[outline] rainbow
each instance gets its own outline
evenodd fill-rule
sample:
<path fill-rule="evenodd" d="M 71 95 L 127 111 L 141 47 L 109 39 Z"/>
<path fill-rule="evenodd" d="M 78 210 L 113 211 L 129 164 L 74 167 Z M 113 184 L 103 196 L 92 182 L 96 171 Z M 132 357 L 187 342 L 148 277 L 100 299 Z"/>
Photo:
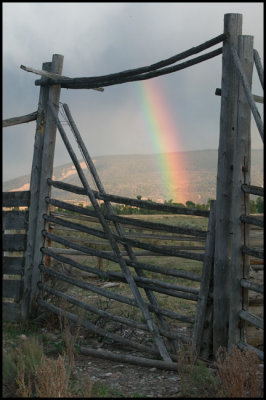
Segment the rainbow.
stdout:
<path fill-rule="evenodd" d="M 150 139 L 155 153 L 158 153 L 158 167 L 162 180 L 163 190 L 165 194 L 165 200 L 171 199 L 175 202 L 184 204 L 188 199 L 184 190 L 187 186 L 187 175 L 184 160 L 180 158 L 176 152 L 180 150 L 180 133 L 176 127 L 171 116 L 170 108 L 167 104 L 163 91 L 160 87 L 157 80 L 151 79 L 140 83 L 141 105 L 143 116 L 147 126 Z"/>

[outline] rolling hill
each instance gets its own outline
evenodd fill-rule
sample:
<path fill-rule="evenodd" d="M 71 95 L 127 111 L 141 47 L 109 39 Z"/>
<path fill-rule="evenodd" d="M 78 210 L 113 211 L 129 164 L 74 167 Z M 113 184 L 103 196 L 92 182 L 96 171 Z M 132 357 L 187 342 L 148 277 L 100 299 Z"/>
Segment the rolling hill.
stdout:
<path fill-rule="evenodd" d="M 167 183 L 164 175 L 159 167 L 161 155 L 124 155 L 104 156 L 94 157 L 93 160 L 99 176 L 107 193 L 120 195 L 135 198 L 140 194 L 144 200 L 148 198 L 160 202 L 172 199 L 178 202 L 179 192 L 183 194 L 185 199 L 198 203 L 206 203 L 209 198 L 215 199 L 216 195 L 216 183 L 217 161 L 218 154 L 217 150 L 203 150 L 199 151 L 194 151 L 174 153 L 169 153 L 165 155 L 169 161 L 169 165 L 174 165 L 174 161 L 178 160 L 178 165 L 182 167 L 182 173 L 184 180 L 179 178 L 179 182 L 175 182 L 176 187 L 174 189 L 176 198 L 173 198 L 171 188 Z M 73 164 L 69 163 L 61 166 L 55 167 L 53 173 L 54 179 L 82 187 Z M 251 183 L 259 186 L 263 186 L 263 150 L 252 150 Z M 29 189 L 30 176 L 26 175 L 3 183 L 3 191 L 25 190 Z M 87 202 L 86 196 L 80 196 L 60 190 L 53 189 L 53 196 L 59 199 L 64 199 L 73 202 Z M 81 165 L 93 189 L 96 189 L 86 168 L 85 164 L 82 159 Z M 173 171 L 173 174 L 180 177 L 180 171 Z"/>

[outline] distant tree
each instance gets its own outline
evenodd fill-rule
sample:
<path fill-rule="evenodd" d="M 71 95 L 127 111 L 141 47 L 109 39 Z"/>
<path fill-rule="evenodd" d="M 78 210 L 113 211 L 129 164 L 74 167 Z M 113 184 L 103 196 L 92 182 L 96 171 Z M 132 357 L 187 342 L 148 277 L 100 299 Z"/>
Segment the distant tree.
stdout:
<path fill-rule="evenodd" d="M 188 200 L 187 202 L 186 200 L 186 206 L 189 208 L 195 208 L 196 206 L 194 202 Z"/>
<path fill-rule="evenodd" d="M 141 200 L 142 196 L 141 195 L 137 195 L 136 198 L 139 200 Z"/>
<path fill-rule="evenodd" d="M 259 196 L 256 200 L 257 213 L 264 213 L 264 198 L 260 197 Z"/>
<path fill-rule="evenodd" d="M 250 200 L 250 213 L 254 214 L 255 213 L 257 212 L 257 206 L 255 202 L 256 201 Z"/>

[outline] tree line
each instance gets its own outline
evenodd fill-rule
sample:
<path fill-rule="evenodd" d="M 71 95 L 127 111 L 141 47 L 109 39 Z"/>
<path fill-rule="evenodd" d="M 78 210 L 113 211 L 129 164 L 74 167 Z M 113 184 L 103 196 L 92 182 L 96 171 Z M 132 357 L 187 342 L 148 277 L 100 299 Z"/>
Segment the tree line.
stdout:
<path fill-rule="evenodd" d="M 112 206 L 117 215 L 141 215 L 158 214 L 162 214 L 166 212 L 162 211 L 156 211 L 149 209 L 142 208 L 121 204 L 117 204 Z M 172 205 L 180 207 L 185 207 L 204 210 L 209 210 L 212 199 L 208 199 L 207 204 L 196 203 L 188 199 L 185 204 L 175 202 L 171 199 L 169 200 L 165 200 L 164 203 L 166 205 Z M 264 213 L 264 198 L 259 197 L 255 200 L 250 200 L 250 213 L 253 214 L 259 213 L 258 214 Z M 81 202 L 78 206 L 93 210 L 93 206 L 91 205 L 84 206 Z M 72 214 L 72 211 L 64 210 L 66 209 L 57 208 L 57 211 L 62 212 L 68 213 Z M 106 206 L 104 202 L 99 205 L 105 214 L 106 210 Z M 139 194 L 136 199 L 141 200 L 141 196 Z M 148 199 L 151 203 L 154 200 Z"/>

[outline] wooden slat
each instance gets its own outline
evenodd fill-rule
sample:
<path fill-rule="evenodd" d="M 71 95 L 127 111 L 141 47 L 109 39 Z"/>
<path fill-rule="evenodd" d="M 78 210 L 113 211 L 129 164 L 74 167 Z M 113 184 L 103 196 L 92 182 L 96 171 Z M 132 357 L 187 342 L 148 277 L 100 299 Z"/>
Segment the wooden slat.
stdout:
<path fill-rule="evenodd" d="M 264 73 L 263 68 L 259 54 L 257 50 L 255 48 L 254 50 L 254 60 L 255 64 L 258 74 L 261 84 L 261 85 L 264 90 Z"/>
<path fill-rule="evenodd" d="M 16 191 L 12 192 L 3 192 L 2 195 L 2 207 L 16 207 L 29 206 L 30 202 L 30 191 Z"/>
<path fill-rule="evenodd" d="M 248 312 L 243 310 L 242 309 L 239 313 L 239 317 L 244 320 L 256 326 L 261 329 L 264 329 L 264 326 L 263 319 Z"/>
<path fill-rule="evenodd" d="M 263 228 L 264 226 L 264 220 L 259 218 L 248 215 L 241 215 L 240 217 L 240 221 L 246 223 L 250 224 Z"/>
<path fill-rule="evenodd" d="M 250 351 L 254 351 L 257 355 L 260 358 L 258 359 L 264 360 L 264 352 L 251 345 L 247 343 L 245 343 L 241 341 L 239 341 L 238 344 L 237 344 L 240 349 L 245 351 L 249 350 Z"/>
<path fill-rule="evenodd" d="M 138 307 L 137 302 L 133 299 L 123 295 L 118 294 L 102 288 L 97 287 L 89 283 L 72 278 L 66 275 L 53 270 L 53 269 L 45 267 L 44 265 L 40 265 L 40 270 L 47 274 L 60 280 L 71 284 L 81 288 L 98 294 L 111 299 L 127 304 Z M 179 320 L 184 322 L 194 324 L 194 318 L 168 310 L 145 303 L 149 310 L 169 317 L 170 318 Z"/>
<path fill-rule="evenodd" d="M 243 184 L 242 186 L 242 190 L 246 193 L 250 193 L 251 194 L 260 196 L 264 196 L 264 188 L 259 186 Z"/>
<path fill-rule="evenodd" d="M 10 322 L 17 322 L 22 320 L 21 315 L 21 309 L 20 304 L 15 303 L 11 303 L 3 302 L 2 305 L 2 315 L 3 321 Z"/>
<path fill-rule="evenodd" d="M 44 70 L 40 70 L 29 67 L 23 66 L 25 65 L 21 65 L 20 68 L 25 71 L 34 73 L 35 74 L 40 75 L 45 78 L 55 79 L 60 78 L 68 80 L 72 78 L 70 78 L 56 73 L 52 73 Z M 103 92 L 105 90 L 102 88 L 93 88 L 93 90 L 95 90 Z"/>
<path fill-rule="evenodd" d="M 3 258 L 2 273 L 5 274 L 22 274 L 24 265 L 25 258 L 23 257 L 8 257 L 4 256 Z"/>
<path fill-rule="evenodd" d="M 260 259 L 264 259 L 264 251 L 259 249 L 252 248 L 247 246 L 242 246 L 242 251 L 244 254 L 248 254 L 249 255 Z"/>
<path fill-rule="evenodd" d="M 240 282 L 241 286 L 262 294 L 264 293 L 264 285 L 262 285 L 256 284 L 245 279 L 241 279 Z"/>
<path fill-rule="evenodd" d="M 147 367 L 152 367 L 161 369 L 177 371 L 178 367 L 178 364 L 173 362 L 169 362 L 152 359 L 142 358 L 144 357 L 138 357 L 130 355 L 126 355 L 119 353 L 114 353 L 110 351 L 94 349 L 89 347 L 80 346 L 79 349 L 80 353 L 85 355 L 103 359 L 108 359 L 116 362 L 120 362 L 132 364 L 139 365 Z"/>
<path fill-rule="evenodd" d="M 2 244 L 3 247 L 2 248 L 3 251 L 24 251 L 26 248 L 26 241 L 27 235 L 25 234 L 4 234 Z"/>
<path fill-rule="evenodd" d="M 256 95 L 253 94 L 254 101 L 260 103 L 262 103 L 263 105 L 264 101 L 264 97 Z M 215 95 L 220 96 L 221 96 L 221 89 L 217 88 L 215 92 Z"/>
<path fill-rule="evenodd" d="M 6 127 L 16 125 L 33 121 L 37 119 L 37 112 L 33 112 L 33 113 L 18 117 L 11 118 L 3 120 L 2 123 L 2 127 Z"/>
<path fill-rule="evenodd" d="M 2 283 L 2 296 L 6 298 L 12 298 L 16 300 L 19 300 L 20 298 L 22 281 L 20 280 L 3 280 Z"/>
<path fill-rule="evenodd" d="M 2 226 L 3 230 L 14 229 L 18 229 L 16 230 L 22 229 L 26 229 L 27 227 L 28 211 L 3 211 L 2 214 Z"/>
<path fill-rule="evenodd" d="M 236 48 L 232 45 L 230 45 L 230 49 L 235 68 L 240 79 L 247 99 L 252 113 L 263 142 L 264 144 L 264 128 L 262 120 L 257 108 L 255 102 L 251 93 L 250 86 L 244 70 L 243 70 L 241 62 L 237 53 Z"/>
<path fill-rule="evenodd" d="M 209 210 L 202 210 L 185 207 L 179 207 L 174 205 L 170 205 L 158 203 L 151 201 L 134 199 L 120 196 L 96 192 L 98 191 L 92 191 L 97 199 L 111 201 L 109 202 L 115 203 L 129 205 L 136 207 L 147 209 L 155 210 L 163 212 L 169 212 L 173 214 L 190 215 L 200 216 L 205 217 L 209 216 Z M 48 183 L 54 187 L 71 192 L 82 195 L 86 195 L 85 189 L 83 188 L 59 181 L 54 181 L 49 178 Z"/>
<path fill-rule="evenodd" d="M 151 222 L 132 218 L 125 217 L 121 217 L 117 215 L 108 215 L 110 216 L 105 215 L 106 222 L 111 221 L 117 222 L 126 225 L 130 225 L 139 227 L 147 229 L 156 230 L 174 233 L 179 233 L 185 235 L 189 235 L 202 237 L 206 237 L 207 233 L 206 231 L 197 229 L 192 229 L 171 225 L 160 223 Z M 48 203 L 61 208 L 79 213 L 85 215 L 96 217 L 97 216 L 95 212 L 91 210 L 78 206 L 73 205 L 66 202 L 57 200 L 58 199 L 46 198 L 47 203 Z"/>

